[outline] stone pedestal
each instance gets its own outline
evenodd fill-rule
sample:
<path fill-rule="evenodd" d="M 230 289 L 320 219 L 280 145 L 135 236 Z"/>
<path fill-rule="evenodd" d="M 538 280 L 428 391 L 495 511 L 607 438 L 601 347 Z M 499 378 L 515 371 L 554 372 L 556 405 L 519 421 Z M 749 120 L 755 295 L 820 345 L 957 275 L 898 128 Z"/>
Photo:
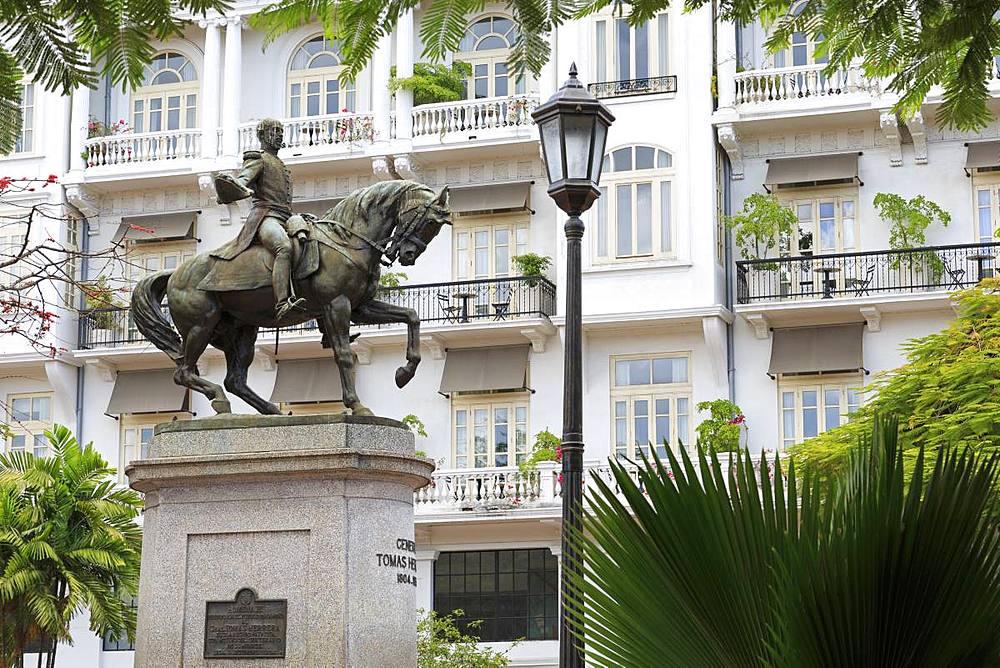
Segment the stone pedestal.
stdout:
<path fill-rule="evenodd" d="M 399 422 L 385 418 L 327 415 L 319 416 L 229 416 L 157 425 L 147 459 L 135 461 L 126 471 L 131 487 L 146 494 L 136 658 L 136 668 L 223 666 L 233 668 L 264 666 L 409 667 L 416 665 L 415 598 L 417 578 L 412 502 L 414 490 L 429 482 L 433 464 L 414 456 L 413 435 Z"/>

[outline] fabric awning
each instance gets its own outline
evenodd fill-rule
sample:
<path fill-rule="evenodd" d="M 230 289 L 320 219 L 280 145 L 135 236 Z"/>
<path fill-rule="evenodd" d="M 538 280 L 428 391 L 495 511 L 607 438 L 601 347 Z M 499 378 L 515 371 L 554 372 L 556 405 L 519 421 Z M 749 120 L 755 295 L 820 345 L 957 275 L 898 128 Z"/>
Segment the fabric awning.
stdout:
<path fill-rule="evenodd" d="M 988 142 L 979 142 L 967 144 L 967 154 L 965 166 L 965 170 L 969 174 L 975 169 L 993 167 L 1000 167 L 1000 141 L 990 141 Z"/>
<path fill-rule="evenodd" d="M 793 158 L 769 159 L 764 185 L 769 190 L 776 186 L 793 187 L 854 182 L 860 184 L 858 168 L 858 152 L 850 153 Z"/>
<path fill-rule="evenodd" d="M 106 411 L 110 415 L 118 415 L 125 414 L 188 411 L 188 389 L 173 383 L 174 369 L 162 369 L 164 370 L 118 371 L 115 383 Z"/>
<path fill-rule="evenodd" d="M 309 213 L 320 219 L 326 212 L 344 199 L 342 196 L 337 198 L 332 198 L 298 201 L 293 201 L 291 208 L 296 213 Z"/>
<path fill-rule="evenodd" d="M 771 354 L 768 374 L 804 374 L 830 372 L 856 371 L 863 368 L 863 353 L 862 349 L 863 323 L 812 327 L 777 329 L 773 331 Z"/>
<path fill-rule="evenodd" d="M 489 184 L 472 186 L 457 186 L 450 189 L 449 205 L 453 212 L 463 214 L 526 210 L 528 206 L 531 182 L 527 181 Z"/>
<path fill-rule="evenodd" d="M 342 400 L 342 387 L 340 379 L 340 372 L 333 358 L 295 360 L 278 360 L 275 382 L 270 401 L 276 403 L 322 402 Z"/>
<path fill-rule="evenodd" d="M 476 392 L 526 389 L 526 380 L 529 346 L 525 345 L 452 349 L 448 350 L 439 390 L 443 394 L 455 392 Z"/>
<path fill-rule="evenodd" d="M 177 239 L 192 238 L 194 224 L 199 211 L 192 210 L 181 212 L 162 214 L 149 214 L 123 217 L 121 223 L 112 240 L 114 244 L 124 239 L 139 241 L 159 241 L 169 239 Z"/>

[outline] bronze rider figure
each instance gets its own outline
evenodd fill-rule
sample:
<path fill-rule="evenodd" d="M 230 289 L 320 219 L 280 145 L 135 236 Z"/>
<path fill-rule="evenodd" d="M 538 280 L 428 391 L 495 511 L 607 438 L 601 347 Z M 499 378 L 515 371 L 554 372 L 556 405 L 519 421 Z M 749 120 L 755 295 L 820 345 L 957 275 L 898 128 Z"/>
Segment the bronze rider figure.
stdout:
<path fill-rule="evenodd" d="M 273 255 L 272 284 L 275 300 L 275 320 L 280 321 L 291 309 L 299 307 L 305 300 L 296 296 L 292 280 L 293 239 L 305 240 L 309 232 L 302 217 L 294 214 L 290 207 L 292 200 L 292 181 L 290 172 L 277 154 L 283 143 L 283 127 L 279 121 L 269 118 L 261 121 L 257 127 L 257 135 L 261 147 L 259 151 L 249 150 L 244 153 L 242 169 L 235 178 L 222 173 L 214 178 L 219 203 L 228 203 L 252 196 L 252 208 L 238 236 L 213 252 L 211 256 L 224 260 L 232 260 L 258 240 Z"/>

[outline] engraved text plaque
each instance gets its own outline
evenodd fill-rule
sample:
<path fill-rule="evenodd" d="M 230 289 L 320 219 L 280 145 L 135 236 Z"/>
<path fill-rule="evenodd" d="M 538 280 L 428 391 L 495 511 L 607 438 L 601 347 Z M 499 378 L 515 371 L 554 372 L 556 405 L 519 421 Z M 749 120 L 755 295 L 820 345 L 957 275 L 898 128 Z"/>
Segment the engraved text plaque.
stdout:
<path fill-rule="evenodd" d="M 238 591 L 233 601 L 207 601 L 206 609 L 204 658 L 284 658 L 286 650 L 287 600 L 258 600 L 255 590 L 244 588 Z"/>

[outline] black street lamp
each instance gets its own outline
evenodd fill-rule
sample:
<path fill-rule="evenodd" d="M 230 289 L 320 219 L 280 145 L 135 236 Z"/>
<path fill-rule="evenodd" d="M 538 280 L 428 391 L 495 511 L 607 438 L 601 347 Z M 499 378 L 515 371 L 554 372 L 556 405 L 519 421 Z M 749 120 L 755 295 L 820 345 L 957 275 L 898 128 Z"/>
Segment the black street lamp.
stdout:
<path fill-rule="evenodd" d="M 539 130 L 549 182 L 548 194 L 569 217 L 564 227 L 567 244 L 565 345 L 562 449 L 562 573 L 560 612 L 560 668 L 583 668 L 583 652 L 577 644 L 573 631 L 577 624 L 575 614 L 565 605 L 569 573 L 581 574 L 582 568 L 571 541 L 571 527 L 581 530 L 583 489 L 582 377 L 581 249 L 584 225 L 580 217 L 600 195 L 598 188 L 608 128 L 615 119 L 605 105 L 588 93 L 577 77 L 577 70 L 574 63 L 570 68 L 569 78 L 549 100 L 535 109 L 532 116 Z"/>

